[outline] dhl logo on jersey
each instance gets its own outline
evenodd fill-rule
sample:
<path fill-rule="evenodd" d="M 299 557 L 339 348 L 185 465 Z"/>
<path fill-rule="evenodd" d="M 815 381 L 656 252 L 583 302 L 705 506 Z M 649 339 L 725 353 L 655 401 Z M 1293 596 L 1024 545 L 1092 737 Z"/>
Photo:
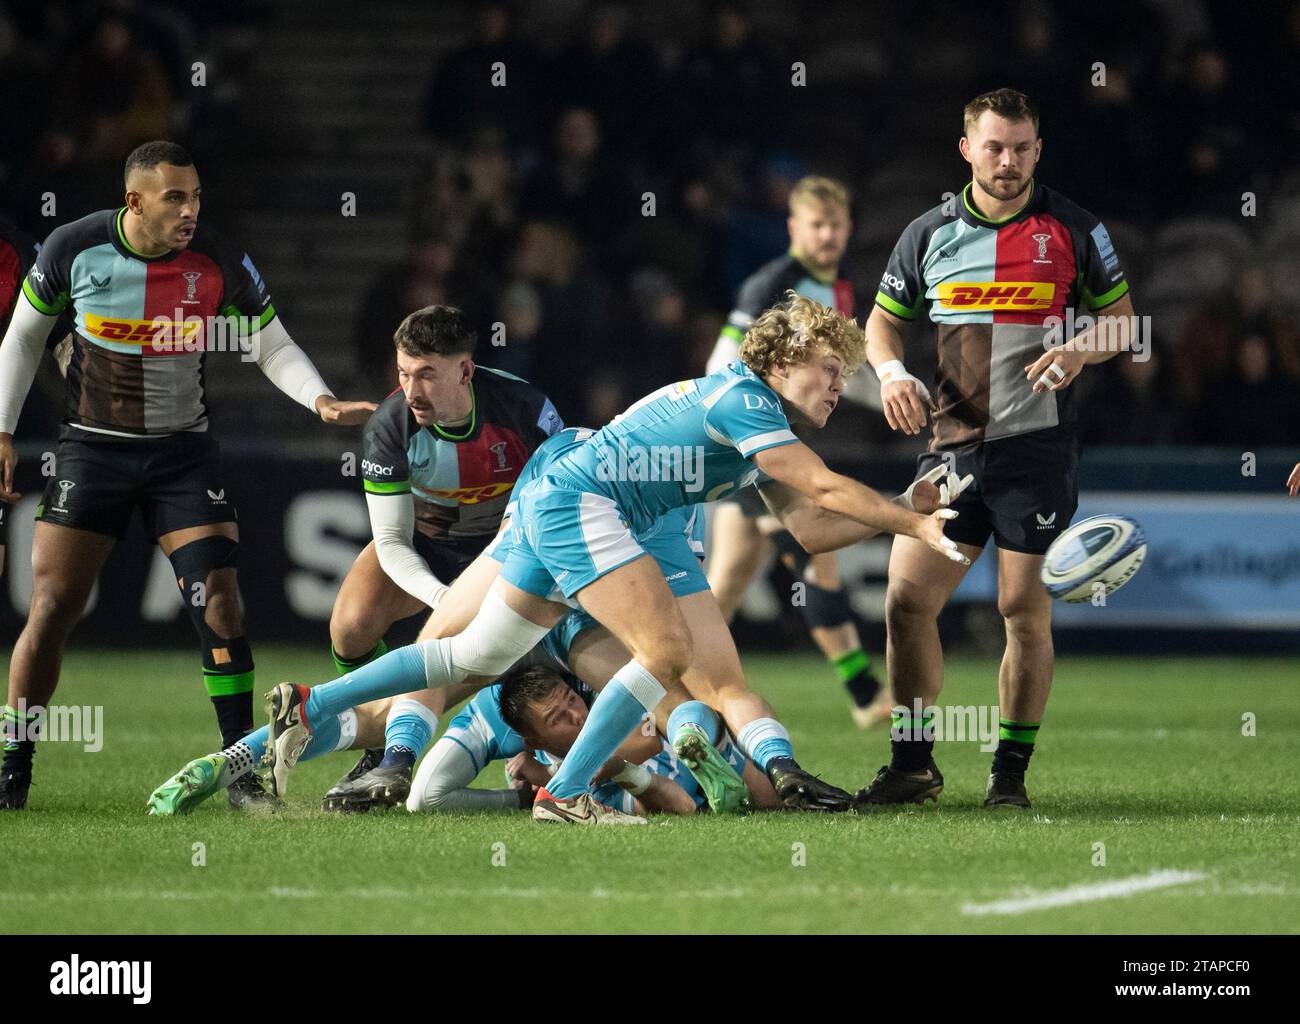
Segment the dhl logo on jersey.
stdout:
<path fill-rule="evenodd" d="M 1052 308 L 1056 285 L 1052 282 L 1028 282 L 1006 281 L 1002 282 L 954 282 L 939 284 L 937 299 L 945 308 L 965 310 L 977 309 L 1036 310 Z"/>
<path fill-rule="evenodd" d="M 202 320 L 197 318 L 176 322 L 159 319 L 147 320 L 107 317 L 90 314 L 85 315 L 85 332 L 94 338 L 119 344 L 134 345 L 168 354 L 196 346 L 196 340 L 203 325 Z"/>
<path fill-rule="evenodd" d="M 421 489 L 424 493 L 434 497 L 446 500 L 453 500 L 461 504 L 474 504 L 489 500 L 510 490 L 513 486 L 513 482 L 501 482 L 482 486 L 448 489 Z"/>

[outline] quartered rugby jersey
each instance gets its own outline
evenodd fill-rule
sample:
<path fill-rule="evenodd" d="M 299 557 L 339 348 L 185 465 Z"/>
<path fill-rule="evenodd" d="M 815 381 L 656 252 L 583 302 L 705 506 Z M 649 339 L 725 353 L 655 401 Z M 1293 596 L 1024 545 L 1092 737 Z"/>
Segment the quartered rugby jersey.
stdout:
<path fill-rule="evenodd" d="M 758 480 L 760 472 L 751 459 L 764 449 L 797 442 L 777 393 L 743 363 L 734 362 L 712 375 L 668 385 L 644 397 L 585 442 L 559 457 L 546 469 L 546 476 L 564 486 L 614 499 L 633 532 L 643 532 L 671 510 L 726 497 Z"/>
<path fill-rule="evenodd" d="M 1017 214 L 1000 221 L 987 220 L 972 207 L 968 183 L 952 216 L 940 205 L 913 221 L 903 233 L 890 258 L 875 302 L 893 315 L 912 321 L 926 305 L 937 330 L 938 359 L 932 451 L 1074 423 L 1073 388 L 1035 394 L 1023 369 L 1042 355 L 1051 330 L 1060 336 L 1066 308 L 1102 310 L 1128 293 L 1126 275 L 1104 225 L 1094 216 L 1048 188 L 1031 181 L 1031 199 Z"/>
<path fill-rule="evenodd" d="M 782 301 L 787 290 L 792 290 L 798 295 L 818 302 L 846 316 L 854 316 L 854 292 L 851 283 L 841 278 L 828 283 L 815 277 L 791 252 L 766 264 L 745 280 L 738 293 L 735 307 L 730 313 L 721 333 L 739 343 L 753 322 L 765 311 Z"/>
<path fill-rule="evenodd" d="M 564 426 L 552 402 L 531 384 L 505 372 L 478 366 L 470 383 L 472 410 L 468 426 L 452 429 L 419 425 L 399 390 L 388 396 L 368 419 L 363 436 L 363 488 L 370 494 L 411 494 L 415 500 L 417 530 L 428 537 L 479 537 L 496 533 L 515 482 L 535 449 Z"/>
<path fill-rule="evenodd" d="M 69 310 L 74 317 L 73 348 L 65 392 L 65 426 L 111 435 L 152 436 L 207 429 L 207 411 L 203 372 L 205 351 L 215 338 L 209 331 L 216 316 L 240 318 L 226 322 L 234 348 L 240 335 L 263 327 L 276 316 L 265 285 L 249 258 L 200 224 L 187 248 L 148 258 L 131 248 L 121 228 L 126 209 L 100 211 L 52 231 L 23 284 L 24 293 L 35 308 L 49 316 Z"/>

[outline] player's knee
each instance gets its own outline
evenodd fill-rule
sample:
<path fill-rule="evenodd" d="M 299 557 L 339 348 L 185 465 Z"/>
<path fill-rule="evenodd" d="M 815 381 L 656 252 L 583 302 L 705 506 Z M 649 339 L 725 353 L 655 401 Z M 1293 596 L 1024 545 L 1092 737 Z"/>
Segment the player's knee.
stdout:
<path fill-rule="evenodd" d="M 329 628 L 331 643 L 336 654 L 346 660 L 357 659 L 374 649 L 377 641 L 372 638 L 373 627 L 369 627 L 363 612 L 343 602 L 336 602 L 330 618 Z"/>
<path fill-rule="evenodd" d="M 210 591 L 204 614 L 204 620 L 210 629 L 220 636 L 225 637 L 240 636 L 244 632 L 241 612 L 237 593 L 233 587 L 228 590 L 223 588 Z"/>
<path fill-rule="evenodd" d="M 1050 640 L 1050 598 L 1044 593 L 1024 591 L 999 594 L 998 609 L 1004 621 L 1008 635 L 1024 640 Z"/>
<path fill-rule="evenodd" d="M 913 583 L 904 581 L 894 581 L 888 585 L 885 608 L 887 628 L 891 630 L 909 628 L 936 618 L 940 607 L 923 588 Z"/>
<path fill-rule="evenodd" d="M 44 631 L 70 628 L 79 617 L 85 607 L 86 595 L 75 589 L 61 586 L 37 586 L 33 592 L 28 614 L 28 628 Z"/>
<path fill-rule="evenodd" d="M 690 665 L 694 654 L 692 640 L 688 630 L 683 629 L 680 633 L 665 634 L 651 649 L 638 656 L 637 660 L 657 679 L 662 683 L 679 680 Z"/>

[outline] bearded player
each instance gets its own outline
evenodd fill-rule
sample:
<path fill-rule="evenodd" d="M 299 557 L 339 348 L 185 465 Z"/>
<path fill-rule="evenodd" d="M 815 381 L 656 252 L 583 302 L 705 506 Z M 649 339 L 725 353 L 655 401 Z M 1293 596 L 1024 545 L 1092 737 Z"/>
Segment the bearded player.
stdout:
<path fill-rule="evenodd" d="M 788 289 L 848 316 L 854 316 L 853 286 L 838 273 L 852 228 L 848 192 L 841 183 L 825 177 L 805 177 L 796 184 L 789 197 L 789 252 L 758 269 L 743 284 L 706 367 L 713 374 L 737 358 L 740 342 L 757 317 L 782 300 Z M 786 566 L 805 583 L 805 602 L 801 610 L 810 634 L 850 694 L 852 719 L 861 727 L 868 727 L 888 719 L 889 701 L 872 671 L 839 576 L 837 558 L 833 551 L 809 556 L 782 527 L 771 534 Z M 727 622 L 731 621 L 769 546 L 759 525 L 767 510 L 755 488 L 745 488 L 733 497 L 713 505 L 708 579 Z"/>
<path fill-rule="evenodd" d="M 922 215 L 905 230 L 889 261 L 866 328 L 868 358 L 881 380 L 885 414 L 890 428 L 915 436 L 931 418 L 934 436 L 917 469 L 943 465 L 976 481 L 952 506 L 962 514 L 947 531 L 970 562 L 953 563 L 906 536 L 894 540 L 887 589 L 888 673 L 895 705 L 891 760 L 856 797 L 859 808 L 936 799 L 944 787 L 927 725 L 943 683 L 943 659 L 936 617 L 992 535 L 998 551 L 998 608 L 1005 623 L 1006 647 L 999 674 L 1000 730 L 985 800 L 987 806 L 1029 807 L 1024 779 L 1050 692 L 1053 667 L 1050 599 L 1039 580 L 1043 554 L 1076 512 L 1078 452 L 1072 382 L 1087 367 L 1130 347 L 1133 310 L 1123 267 L 1103 224 L 1096 217 L 1034 180 L 1041 149 L 1037 112 L 1025 95 L 1001 88 L 967 103 L 959 147 L 973 174 L 952 209 L 946 203 Z M 904 368 L 903 332 L 924 310 L 937 327 L 938 367 L 934 393 Z M 1082 308 L 1102 316 L 1096 325 L 1068 340 L 1060 336 L 1067 309 Z"/>

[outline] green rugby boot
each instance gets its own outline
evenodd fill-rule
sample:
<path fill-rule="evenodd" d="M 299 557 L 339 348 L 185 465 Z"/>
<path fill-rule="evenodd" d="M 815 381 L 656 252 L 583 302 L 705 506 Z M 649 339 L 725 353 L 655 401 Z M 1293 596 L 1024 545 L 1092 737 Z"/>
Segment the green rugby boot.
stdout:
<path fill-rule="evenodd" d="M 219 781 L 227 758 L 219 754 L 212 754 L 193 760 L 168 780 L 155 789 L 149 798 L 147 806 L 149 815 L 181 815 L 190 813 L 194 808 L 221 789 Z"/>
<path fill-rule="evenodd" d="M 687 766 L 705 794 L 710 809 L 715 813 L 734 813 L 748 810 L 750 806 L 749 792 L 742 779 L 708 739 L 704 731 L 692 723 L 686 723 L 679 728 L 673 740 L 673 749 Z"/>

